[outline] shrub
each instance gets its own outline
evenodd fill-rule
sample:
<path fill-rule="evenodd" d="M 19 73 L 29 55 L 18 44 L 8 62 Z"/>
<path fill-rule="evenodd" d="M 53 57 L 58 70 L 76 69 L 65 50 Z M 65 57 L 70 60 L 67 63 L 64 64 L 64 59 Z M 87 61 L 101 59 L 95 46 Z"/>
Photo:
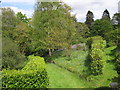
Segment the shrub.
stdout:
<path fill-rule="evenodd" d="M 44 58 L 38 56 L 30 55 L 32 56 L 28 56 L 28 59 L 29 61 L 26 65 L 22 70 L 42 70 L 46 69 L 46 64 L 45 66 Z"/>
<path fill-rule="evenodd" d="M 5 88 L 44 88 L 48 86 L 48 79 L 46 75 L 47 75 L 47 72 L 43 70 L 44 71 L 33 70 L 35 71 L 31 70 L 27 71 L 21 70 L 3 70 L 2 73 L 2 87 Z"/>
<path fill-rule="evenodd" d="M 103 37 L 97 36 L 93 37 L 92 38 L 91 52 L 90 54 L 91 60 L 91 72 L 95 75 L 102 74 L 103 68 L 106 61 L 105 62 L 104 55 L 104 51 L 103 51 L 105 47 L 105 41 L 101 38 Z"/>
<path fill-rule="evenodd" d="M 28 59 L 30 60 L 22 70 L 3 70 L 2 73 L 2 84 L 3 88 L 44 88 L 48 87 L 49 83 L 48 82 L 48 77 L 46 69 L 46 65 L 45 64 L 44 59 L 38 56 L 29 56 Z"/>
<path fill-rule="evenodd" d="M 19 69 L 23 67 L 24 67 L 24 63 L 26 60 L 26 59 L 25 55 L 19 52 L 18 45 L 11 40 L 11 39 L 4 37 L 2 39 L 2 47 L 3 45 L 2 50 L 2 68 L 6 68 L 7 70 L 7 68 L 14 69 Z"/>

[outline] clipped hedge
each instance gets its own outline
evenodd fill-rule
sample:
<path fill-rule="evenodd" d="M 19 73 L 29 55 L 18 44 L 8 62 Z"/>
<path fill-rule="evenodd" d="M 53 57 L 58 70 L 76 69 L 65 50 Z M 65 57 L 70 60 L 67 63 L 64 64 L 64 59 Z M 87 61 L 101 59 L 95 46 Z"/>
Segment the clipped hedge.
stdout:
<path fill-rule="evenodd" d="M 5 88 L 44 88 L 48 87 L 49 83 L 48 77 L 46 69 L 46 66 L 43 58 L 36 56 L 30 56 L 28 57 L 30 60 L 25 67 L 21 70 L 2 70 L 2 87 Z"/>
<path fill-rule="evenodd" d="M 44 58 L 37 56 L 30 55 L 32 56 L 28 56 L 29 63 L 28 61 L 27 65 L 21 70 L 42 70 L 46 69 L 46 64 L 45 66 Z"/>
<path fill-rule="evenodd" d="M 92 37 L 91 51 L 90 55 L 91 57 L 91 70 L 94 75 L 98 75 L 103 73 L 103 69 L 106 62 L 106 60 L 104 58 L 105 54 L 104 53 L 105 44 L 106 46 L 105 42 L 101 36 L 94 36 L 96 37 Z"/>

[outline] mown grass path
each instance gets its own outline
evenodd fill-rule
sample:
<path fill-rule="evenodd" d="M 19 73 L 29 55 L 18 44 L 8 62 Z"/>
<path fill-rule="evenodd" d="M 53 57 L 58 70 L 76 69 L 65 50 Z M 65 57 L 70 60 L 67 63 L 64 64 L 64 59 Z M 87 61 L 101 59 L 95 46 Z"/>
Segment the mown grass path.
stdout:
<path fill-rule="evenodd" d="M 51 88 L 84 88 L 85 84 L 84 86 L 84 82 L 83 84 L 82 82 L 79 77 L 79 76 L 75 74 L 70 72 L 63 68 L 61 68 L 54 64 L 47 64 L 47 70 L 48 72 L 50 85 L 48 86 Z"/>

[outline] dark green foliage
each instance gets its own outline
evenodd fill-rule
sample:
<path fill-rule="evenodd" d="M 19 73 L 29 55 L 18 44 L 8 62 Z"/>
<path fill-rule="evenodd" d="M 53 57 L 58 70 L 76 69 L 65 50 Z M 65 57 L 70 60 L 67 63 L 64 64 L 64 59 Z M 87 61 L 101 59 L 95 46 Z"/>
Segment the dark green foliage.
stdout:
<path fill-rule="evenodd" d="M 85 25 L 86 24 L 90 29 L 91 27 L 91 26 L 94 21 L 93 17 L 94 19 L 94 17 L 93 13 L 90 11 L 88 11 L 86 17 Z"/>
<path fill-rule="evenodd" d="M 48 78 L 47 74 L 46 67 L 44 60 L 44 59 L 38 56 L 30 56 L 28 57 L 29 61 L 26 65 L 22 70 L 3 70 L 2 73 L 2 82 L 3 88 L 44 88 L 48 87 L 49 83 L 48 82 Z"/>
<path fill-rule="evenodd" d="M 2 67 L 5 68 L 15 69 L 22 68 L 24 65 L 25 60 L 26 62 L 26 58 L 23 53 L 22 55 L 19 51 L 18 45 L 11 40 L 11 39 L 3 37 L 2 40 Z"/>
<path fill-rule="evenodd" d="M 13 38 L 12 38 L 14 41 L 15 42 L 18 44 L 20 51 L 21 52 L 26 54 L 28 52 L 28 48 L 31 43 L 30 42 L 31 37 L 30 39 L 31 35 L 30 37 L 30 31 L 31 29 L 27 24 L 23 22 L 19 22 L 19 23 L 15 29 L 14 28 L 13 34 Z"/>
<path fill-rule="evenodd" d="M 120 44 L 119 45 L 120 41 L 120 28 L 117 28 L 117 29 L 110 31 L 106 33 L 105 34 L 105 38 L 107 41 L 109 46 L 115 45 L 119 46 Z"/>
<path fill-rule="evenodd" d="M 95 22 L 91 25 L 91 29 L 90 32 L 91 36 L 95 36 L 100 35 L 98 36 L 106 37 L 105 34 L 113 30 L 113 28 L 111 22 L 107 20 L 103 20 L 102 19 L 98 20 L 94 21 Z"/>
<path fill-rule="evenodd" d="M 110 14 L 108 10 L 106 9 L 103 13 L 102 19 L 107 20 L 111 21 L 110 20 Z"/>
<path fill-rule="evenodd" d="M 115 57 L 116 57 L 115 59 L 116 63 L 115 61 L 116 65 L 115 63 L 116 67 L 116 69 L 119 75 L 120 75 L 120 45 L 118 46 L 117 47 L 115 51 Z"/>
<path fill-rule="evenodd" d="M 73 44 L 77 44 L 81 42 L 82 43 L 86 42 L 86 39 L 89 35 L 90 34 L 89 29 L 86 24 L 80 22 L 76 22 L 76 31 L 74 39 L 75 39 L 72 44 L 75 45 Z"/>
<path fill-rule="evenodd" d="M 115 13 L 113 17 L 112 18 L 112 22 L 114 27 L 116 28 L 120 27 L 120 13 Z"/>

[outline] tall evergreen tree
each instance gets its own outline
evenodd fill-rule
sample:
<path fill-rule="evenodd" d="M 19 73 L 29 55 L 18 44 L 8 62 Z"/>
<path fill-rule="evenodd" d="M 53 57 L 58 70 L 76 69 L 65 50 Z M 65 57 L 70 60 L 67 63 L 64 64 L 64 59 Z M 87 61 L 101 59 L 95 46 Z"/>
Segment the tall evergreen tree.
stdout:
<path fill-rule="evenodd" d="M 92 23 L 94 22 L 94 21 L 93 17 L 94 19 L 94 14 L 90 11 L 88 11 L 86 17 L 85 25 L 86 23 L 89 28 L 90 28 Z"/>
<path fill-rule="evenodd" d="M 110 14 L 108 10 L 107 9 L 103 12 L 102 19 L 110 20 Z"/>

